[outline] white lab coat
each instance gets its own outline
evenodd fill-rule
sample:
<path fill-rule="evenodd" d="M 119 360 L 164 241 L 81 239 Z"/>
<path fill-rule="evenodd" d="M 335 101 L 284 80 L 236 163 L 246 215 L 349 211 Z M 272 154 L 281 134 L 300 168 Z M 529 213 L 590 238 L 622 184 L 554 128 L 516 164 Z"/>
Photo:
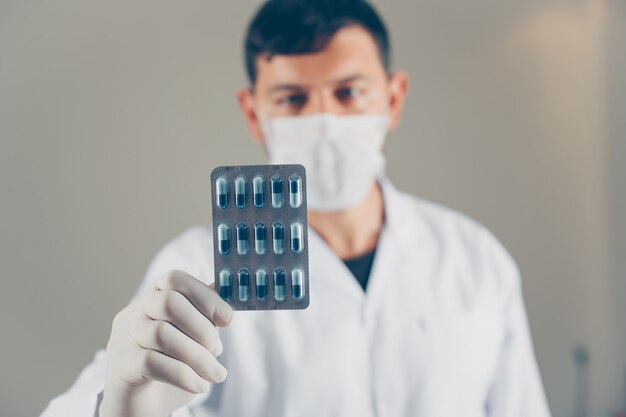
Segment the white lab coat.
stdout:
<path fill-rule="evenodd" d="M 366 293 L 343 263 L 314 231 L 309 231 L 310 279 L 310 308 L 300 311 L 236 312 L 231 326 L 220 330 L 225 352 L 219 359 L 230 372 L 225 382 L 211 386 L 211 390 L 175 412 L 174 417 L 332 416 L 337 417 L 404 416 L 451 417 L 548 417 L 549 413 L 532 346 L 522 296 L 518 269 L 508 253 L 484 227 L 454 211 L 397 191 L 387 180 L 382 180 L 385 209 L 385 220 Z M 208 284 L 213 281 L 212 235 L 210 226 L 191 228 L 164 247 L 155 258 L 135 295 L 148 290 L 156 279 L 170 269 L 184 269 Z M 105 374 L 106 352 L 100 349 L 69 390 L 51 401 L 41 417 L 94 417 Z"/>

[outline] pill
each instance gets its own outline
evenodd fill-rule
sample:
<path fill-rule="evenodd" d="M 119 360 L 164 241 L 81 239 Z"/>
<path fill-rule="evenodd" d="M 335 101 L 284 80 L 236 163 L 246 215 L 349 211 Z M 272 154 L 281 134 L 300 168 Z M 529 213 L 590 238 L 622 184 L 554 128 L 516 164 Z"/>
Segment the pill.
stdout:
<path fill-rule="evenodd" d="M 272 227 L 273 250 L 275 254 L 282 254 L 284 251 L 284 226 L 279 223 L 274 223 Z"/>
<path fill-rule="evenodd" d="M 301 299 L 304 295 L 304 285 L 303 280 L 304 282 L 303 271 L 300 269 L 294 269 L 291 271 L 291 275 L 292 297 L 295 299 Z"/>
<path fill-rule="evenodd" d="M 253 178 L 253 202 L 255 207 L 263 207 L 264 203 L 264 181 L 261 176 L 257 176 Z"/>
<path fill-rule="evenodd" d="M 261 223 L 257 223 L 254 225 L 255 251 L 258 255 L 262 255 L 265 253 L 266 243 L 266 233 L 265 226 Z"/>
<path fill-rule="evenodd" d="M 242 255 L 246 255 L 248 251 L 248 227 L 244 223 L 240 223 L 236 225 L 237 246 L 237 250 L 238 254 Z"/>
<path fill-rule="evenodd" d="M 226 224 L 222 223 L 219 224 L 217 229 L 218 241 L 218 250 L 221 255 L 227 255 L 230 251 L 230 229 Z"/>
<path fill-rule="evenodd" d="M 299 207 L 302 203 L 302 191 L 301 180 L 298 175 L 293 175 L 289 177 L 289 199 L 291 207 L 295 208 Z"/>
<path fill-rule="evenodd" d="M 259 269 L 255 272 L 256 290 L 256 298 L 260 300 L 265 300 L 267 297 L 267 272 L 263 269 Z"/>
<path fill-rule="evenodd" d="M 219 293 L 222 298 L 227 301 L 231 300 L 232 295 L 232 291 L 231 276 L 230 272 L 227 270 L 222 270 L 219 274 Z"/>
<path fill-rule="evenodd" d="M 285 274 L 284 270 L 280 269 L 276 269 L 273 274 L 274 276 L 274 296 L 276 300 L 280 301 L 284 300 L 285 296 Z"/>
<path fill-rule="evenodd" d="M 246 269 L 242 269 L 238 271 L 238 296 L 241 301 L 247 301 L 249 297 L 250 286 L 249 277 L 250 279 L 249 273 Z"/>
<path fill-rule="evenodd" d="M 244 208 L 246 204 L 246 181 L 244 177 L 240 176 L 234 180 L 235 186 L 235 205 L 239 208 Z"/>
<path fill-rule="evenodd" d="M 278 208 L 282 207 L 283 201 L 283 182 L 281 176 L 274 176 L 270 179 L 271 189 L 271 200 L 273 208 Z"/>
<path fill-rule="evenodd" d="M 302 252 L 303 247 L 302 242 L 303 242 L 302 237 L 302 225 L 296 222 L 291 224 L 290 228 L 291 236 L 291 249 L 294 253 L 298 253 Z"/>
<path fill-rule="evenodd" d="M 216 198 L 217 206 L 222 209 L 226 208 L 228 205 L 228 184 L 226 178 L 220 177 L 216 179 L 215 187 L 216 191 Z"/>

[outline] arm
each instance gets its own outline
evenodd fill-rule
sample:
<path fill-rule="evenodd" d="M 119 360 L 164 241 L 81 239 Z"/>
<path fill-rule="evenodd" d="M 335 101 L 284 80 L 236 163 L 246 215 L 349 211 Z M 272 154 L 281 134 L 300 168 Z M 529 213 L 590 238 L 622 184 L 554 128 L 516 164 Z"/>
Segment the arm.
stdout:
<path fill-rule="evenodd" d="M 72 385 L 67 391 L 53 399 L 50 402 L 40 417 L 55 417 L 74 416 L 89 417 L 94 416 L 97 405 L 98 393 L 102 391 L 104 384 L 104 379 L 106 368 L 106 352 L 103 348 L 97 351 L 92 360 L 80 373 Z"/>
<path fill-rule="evenodd" d="M 130 302 L 134 302 L 143 294 L 152 289 L 163 274 L 172 269 L 184 269 L 208 284 L 212 279 L 210 254 L 212 253 L 210 237 L 200 228 L 195 228 L 190 230 L 173 240 L 160 251 L 153 261 Z M 107 367 L 107 352 L 103 349 L 97 351 L 92 361 L 82 371 L 69 389 L 51 401 L 40 416 L 44 417 L 98 416 L 99 407 L 102 399 Z M 187 417 L 189 413 L 189 406 L 203 400 L 209 392 L 194 396 L 194 400 L 173 413 L 173 417 Z"/>
<path fill-rule="evenodd" d="M 492 382 L 486 405 L 487 415 L 496 417 L 550 417 L 550 414 L 536 360 L 522 294 L 519 271 L 515 263 L 505 249 L 496 241 L 496 268 L 500 275 L 504 277 L 506 292 L 503 308 L 505 319 L 506 333 L 501 347 L 499 361 Z"/>

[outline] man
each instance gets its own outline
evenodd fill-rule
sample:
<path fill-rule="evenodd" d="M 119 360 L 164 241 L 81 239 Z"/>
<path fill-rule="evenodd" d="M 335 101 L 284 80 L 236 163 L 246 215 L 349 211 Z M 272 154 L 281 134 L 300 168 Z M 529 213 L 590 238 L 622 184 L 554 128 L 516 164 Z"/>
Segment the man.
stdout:
<path fill-rule="evenodd" d="M 387 131 L 398 126 L 408 86 L 407 73 L 389 71 L 389 43 L 384 25 L 372 7 L 361 0 L 273 0 L 264 4 L 250 24 L 246 40 L 246 63 L 251 86 L 238 92 L 237 98 L 251 136 L 265 147 L 271 163 L 302 163 L 307 169 L 311 301 L 308 309 L 300 311 L 234 312 L 213 290 L 212 237 L 210 226 L 192 228 L 168 244 L 156 257 L 131 303 L 115 317 L 106 352 L 99 351 L 68 392 L 53 400 L 42 416 L 194 416 L 452 416 L 544 417 L 549 415 L 534 355 L 521 293 L 518 269 L 506 251 L 486 229 L 461 214 L 397 191 L 384 176 L 385 161 L 381 151 Z"/>

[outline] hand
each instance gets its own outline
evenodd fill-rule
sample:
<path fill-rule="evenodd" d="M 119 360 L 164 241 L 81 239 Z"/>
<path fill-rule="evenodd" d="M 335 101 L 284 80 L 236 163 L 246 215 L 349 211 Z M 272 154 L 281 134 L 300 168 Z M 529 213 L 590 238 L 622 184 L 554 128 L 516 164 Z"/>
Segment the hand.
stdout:
<path fill-rule="evenodd" d="M 233 317 L 233 310 L 213 289 L 185 272 L 176 270 L 169 272 L 158 280 L 153 290 L 142 295 L 117 314 L 113 320 L 111 334 L 107 346 L 107 367 L 103 398 L 100 409 L 100 417 L 167 416 L 193 399 L 196 394 L 206 392 L 212 383 L 223 382 L 228 372 L 216 359 L 222 352 L 223 347 L 216 328 L 228 325 Z"/>

